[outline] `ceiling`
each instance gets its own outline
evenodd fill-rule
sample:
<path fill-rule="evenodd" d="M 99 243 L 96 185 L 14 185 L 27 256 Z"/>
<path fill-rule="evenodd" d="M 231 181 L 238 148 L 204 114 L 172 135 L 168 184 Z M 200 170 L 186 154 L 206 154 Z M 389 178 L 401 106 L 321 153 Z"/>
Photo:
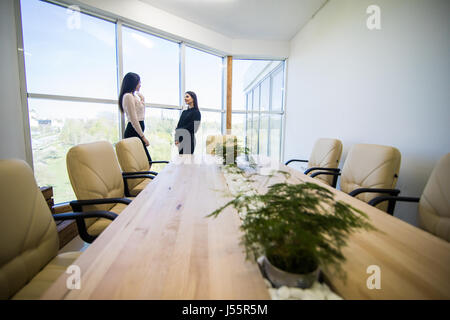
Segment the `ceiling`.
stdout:
<path fill-rule="evenodd" d="M 291 40 L 295 35 L 321 7 L 328 0 L 139 0 L 152 6 L 199 25 L 222 34 L 233 39 L 242 39 L 284 41 Z"/>

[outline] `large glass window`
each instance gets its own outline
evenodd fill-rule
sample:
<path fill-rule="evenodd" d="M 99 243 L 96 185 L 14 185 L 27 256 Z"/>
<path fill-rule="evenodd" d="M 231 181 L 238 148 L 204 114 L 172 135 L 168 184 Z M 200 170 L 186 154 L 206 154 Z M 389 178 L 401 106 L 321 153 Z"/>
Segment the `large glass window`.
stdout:
<path fill-rule="evenodd" d="M 270 135 L 269 133 L 270 141 L 270 153 L 271 157 L 279 161 L 280 160 L 281 152 L 281 148 L 282 126 L 282 115 L 271 115 L 270 118 Z"/>
<path fill-rule="evenodd" d="M 145 98 L 146 103 L 178 106 L 180 102 L 179 99 L 179 90 L 180 86 L 179 79 L 179 44 L 129 28 L 123 27 L 122 37 L 123 49 L 123 67 L 124 75 L 129 72 L 134 72 L 140 75 L 142 85 L 141 91 Z"/>
<path fill-rule="evenodd" d="M 241 110 L 243 104 L 245 104 L 246 116 L 246 136 L 245 143 L 252 153 L 266 155 L 278 160 L 280 160 L 281 146 L 281 132 L 283 116 L 284 70 L 284 61 L 256 60 L 233 60 L 233 110 Z"/>
<path fill-rule="evenodd" d="M 246 114 L 244 113 L 232 113 L 232 134 L 236 135 L 237 139 L 240 146 L 244 146 L 245 144 L 246 128 Z"/>
<path fill-rule="evenodd" d="M 195 136 L 196 139 L 195 154 L 206 154 L 206 140 L 208 135 L 217 135 L 221 134 L 221 130 L 222 116 L 220 112 L 216 112 L 206 111 L 200 109 L 201 115 L 201 123 L 198 131 Z"/>
<path fill-rule="evenodd" d="M 196 93 L 200 109 L 205 108 L 222 110 L 222 95 L 223 63 L 223 58 L 189 47 L 186 47 L 185 54 L 185 75 L 186 83 L 185 87 L 186 91 L 192 91 Z"/>
<path fill-rule="evenodd" d="M 84 14 L 40 1 L 29 1 L 21 1 L 26 76 L 28 92 L 44 94 L 100 98 L 117 99 L 116 68 L 115 25 L 116 24 Z"/>
<path fill-rule="evenodd" d="M 150 143 L 149 150 L 154 160 L 170 160 L 172 154 L 177 152 L 173 142 L 173 134 L 181 112 L 182 95 L 180 88 L 196 92 L 202 117 L 197 136 L 196 154 L 206 153 L 206 136 L 222 134 L 225 119 L 224 106 L 224 58 L 189 46 L 184 43 L 165 39 L 151 34 L 128 22 L 119 24 L 91 15 L 80 13 L 75 5 L 70 9 L 44 1 L 32 0 L 21 0 L 21 8 L 28 104 L 35 175 L 40 185 L 53 185 L 55 202 L 64 202 L 75 198 L 67 174 L 65 159 L 68 149 L 76 144 L 105 140 L 115 143 L 121 138 L 119 123 L 124 116 L 118 112 L 117 97 L 120 85 L 117 81 L 119 70 L 138 73 L 141 77 L 141 91 L 146 99 L 146 135 Z M 232 114 L 232 131 L 243 145 L 249 147 L 253 153 L 260 153 L 279 158 L 281 147 L 281 131 L 283 118 L 284 62 L 265 60 L 233 60 L 233 111 L 241 111 Z"/>
<path fill-rule="evenodd" d="M 180 111 L 172 109 L 151 108 L 147 108 L 145 121 L 146 125 L 145 134 L 148 139 L 150 144 L 148 149 L 152 159 L 156 161 L 161 160 L 170 160 L 175 149 L 174 144 L 174 132 L 180 116 Z M 151 170 L 159 171 L 164 165 L 162 164 L 154 164 Z"/>
<path fill-rule="evenodd" d="M 283 103 L 284 81 L 284 75 L 282 71 L 283 69 L 281 68 L 273 75 L 272 80 L 272 101 L 271 110 L 274 111 L 281 111 L 282 109 Z"/>
<path fill-rule="evenodd" d="M 55 202 L 63 202 L 76 199 L 68 177 L 66 166 L 66 154 L 71 147 L 81 143 L 87 143 L 102 140 L 106 140 L 115 144 L 118 140 L 118 110 L 115 105 L 94 103 L 75 102 L 39 99 L 28 99 L 29 115 L 35 177 L 39 185 L 53 185 Z"/>

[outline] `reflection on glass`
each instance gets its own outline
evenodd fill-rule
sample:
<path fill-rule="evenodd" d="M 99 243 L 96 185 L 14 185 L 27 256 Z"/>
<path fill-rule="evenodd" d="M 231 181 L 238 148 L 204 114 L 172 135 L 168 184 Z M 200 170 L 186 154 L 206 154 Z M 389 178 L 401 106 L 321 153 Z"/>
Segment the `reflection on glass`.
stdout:
<path fill-rule="evenodd" d="M 208 135 L 218 135 L 222 134 L 221 127 L 222 116 L 220 112 L 206 111 L 202 111 L 200 108 L 201 116 L 201 123 L 199 129 L 195 135 L 196 141 L 195 154 L 206 154 L 206 139 Z"/>
<path fill-rule="evenodd" d="M 269 139 L 268 141 L 269 129 L 269 115 L 265 114 L 261 114 L 260 119 L 259 141 L 259 154 L 268 156 L 268 145 Z"/>
<path fill-rule="evenodd" d="M 282 119 L 282 115 L 271 115 L 270 118 L 270 157 L 277 160 L 278 161 L 280 161 L 281 147 L 281 135 Z"/>
<path fill-rule="evenodd" d="M 269 111 L 270 99 L 270 77 L 267 77 L 262 83 L 260 87 L 261 93 L 260 111 Z"/>
<path fill-rule="evenodd" d="M 55 203 L 76 199 L 68 177 L 66 166 L 66 154 L 71 147 L 81 143 L 87 143 L 102 140 L 106 140 L 114 144 L 119 140 L 118 119 L 118 109 L 117 105 L 57 101 L 51 100 L 29 99 L 28 103 L 35 178 L 40 186 L 48 185 L 53 186 Z"/>
<path fill-rule="evenodd" d="M 245 138 L 246 114 L 244 113 L 240 114 L 236 113 L 232 113 L 232 134 L 236 136 L 238 140 L 238 144 L 243 147 L 245 146 Z"/>
<path fill-rule="evenodd" d="M 276 72 L 277 73 L 273 75 L 272 86 L 272 110 L 274 111 L 278 111 L 282 110 L 283 96 L 283 92 L 284 88 L 283 83 L 283 73 L 281 68 L 280 70 Z"/>
<path fill-rule="evenodd" d="M 153 108 L 147 108 L 145 123 L 146 125 L 145 134 L 150 144 L 148 148 L 151 156 L 154 161 L 163 160 L 170 160 L 175 149 L 174 142 L 174 132 L 180 116 L 180 111 L 167 109 Z M 155 171 L 160 171 L 164 166 L 164 164 L 154 164 L 151 169 Z"/>
<path fill-rule="evenodd" d="M 148 103 L 178 106 L 180 102 L 179 97 L 179 44 L 129 28 L 123 26 L 123 56 L 124 74 L 130 72 L 134 72 L 140 75 L 142 87 L 141 91 L 145 98 L 146 103 Z"/>
<path fill-rule="evenodd" d="M 246 110 L 246 95 L 255 85 L 259 78 L 260 79 L 261 75 L 268 74 L 263 70 L 272 70 L 270 66 L 272 62 L 267 60 L 245 60 L 233 59 L 232 82 L 232 89 L 233 95 L 232 102 L 233 110 Z"/>
<path fill-rule="evenodd" d="M 46 94 L 100 98 L 117 99 L 116 66 L 115 24 L 84 14 L 65 9 L 59 6 L 36 0 L 21 1 L 25 64 L 28 92 Z"/>
<path fill-rule="evenodd" d="M 223 58 L 197 50 L 186 46 L 185 55 L 185 71 L 186 83 L 185 87 L 186 91 L 192 91 L 196 93 L 200 109 L 203 108 L 222 109 L 222 88 L 223 66 Z"/>

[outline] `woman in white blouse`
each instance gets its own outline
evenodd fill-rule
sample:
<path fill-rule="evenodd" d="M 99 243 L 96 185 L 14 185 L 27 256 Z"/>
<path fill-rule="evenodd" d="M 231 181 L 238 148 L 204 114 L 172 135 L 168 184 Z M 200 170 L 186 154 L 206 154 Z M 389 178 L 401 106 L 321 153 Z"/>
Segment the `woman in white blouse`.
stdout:
<path fill-rule="evenodd" d="M 145 103 L 144 96 L 139 92 L 141 85 L 139 74 L 128 72 L 123 79 L 119 99 L 119 107 L 121 112 L 125 112 L 127 119 L 127 125 L 124 134 L 124 138 L 136 137 L 140 138 L 149 161 L 153 161 L 152 160 L 146 147 L 150 145 L 144 134 L 145 126 L 144 122 L 145 118 Z"/>

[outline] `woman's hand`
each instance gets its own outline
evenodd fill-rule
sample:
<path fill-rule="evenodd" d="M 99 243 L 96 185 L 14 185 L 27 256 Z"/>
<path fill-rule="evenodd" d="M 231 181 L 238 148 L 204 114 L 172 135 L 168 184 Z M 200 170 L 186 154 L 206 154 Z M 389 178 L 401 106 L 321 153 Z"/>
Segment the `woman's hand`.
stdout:
<path fill-rule="evenodd" d="M 136 91 L 136 93 L 140 99 L 141 99 L 142 103 L 145 103 L 145 99 L 143 95 L 138 91 Z"/>
<path fill-rule="evenodd" d="M 145 146 L 149 146 L 149 141 L 145 138 L 147 137 L 143 136 L 141 137 L 145 145 Z"/>
<path fill-rule="evenodd" d="M 178 147 L 179 141 L 175 141 L 175 145 L 177 145 Z"/>

